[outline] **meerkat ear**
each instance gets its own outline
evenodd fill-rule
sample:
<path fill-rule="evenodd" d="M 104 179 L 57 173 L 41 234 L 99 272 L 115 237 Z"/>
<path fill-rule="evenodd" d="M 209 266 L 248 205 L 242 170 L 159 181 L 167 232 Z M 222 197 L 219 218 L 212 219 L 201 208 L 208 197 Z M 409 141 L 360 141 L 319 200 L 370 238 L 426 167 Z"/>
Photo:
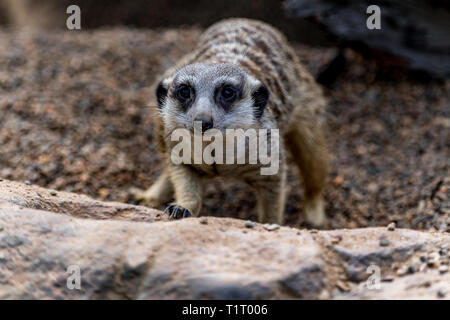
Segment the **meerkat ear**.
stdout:
<path fill-rule="evenodd" d="M 268 101 L 269 97 L 269 91 L 265 85 L 264 84 L 260 84 L 258 88 L 256 90 L 252 95 L 252 96 L 254 103 L 255 115 L 257 119 L 261 118 Z"/>
<path fill-rule="evenodd" d="M 167 96 L 168 90 L 164 85 L 163 81 L 161 81 L 158 85 L 156 89 L 156 95 L 158 104 L 158 108 L 161 109 L 165 100 Z"/>

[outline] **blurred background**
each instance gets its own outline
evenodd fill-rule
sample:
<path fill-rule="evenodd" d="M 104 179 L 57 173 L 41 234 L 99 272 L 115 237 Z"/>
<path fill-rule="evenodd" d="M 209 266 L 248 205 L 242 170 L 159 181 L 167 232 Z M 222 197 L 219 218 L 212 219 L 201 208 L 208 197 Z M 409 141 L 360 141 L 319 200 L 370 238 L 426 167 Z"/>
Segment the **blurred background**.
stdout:
<path fill-rule="evenodd" d="M 277 27 L 287 35 L 300 59 L 323 87 L 329 102 L 329 142 L 332 158 L 332 166 L 326 196 L 330 228 L 348 228 L 383 225 L 395 220 L 399 226 L 420 229 L 448 230 L 450 222 L 450 83 L 450 2 L 443 0 L 366 1 L 298 0 L 211 1 L 151 0 L 0 0 L 0 178 L 29 182 L 50 188 L 87 194 L 95 198 L 135 203 L 129 192 L 130 187 L 147 188 L 162 170 L 153 139 L 153 83 L 161 73 L 183 55 L 193 49 L 200 34 L 209 25 L 225 17 L 245 17 L 263 20 Z M 203 214 L 255 219 L 254 196 L 244 185 L 225 181 L 207 185 Z M 301 187 L 297 173 L 291 167 L 289 174 L 290 191 L 286 208 L 288 225 L 305 226 L 302 216 Z M 66 8 L 73 3 L 81 8 L 81 31 L 69 31 L 66 27 Z M 366 8 L 373 3 L 381 8 L 381 30 L 368 30 Z"/>
<path fill-rule="evenodd" d="M 174 27 L 183 25 L 205 27 L 220 19 L 231 17 L 245 17 L 263 20 L 274 25 L 283 31 L 290 39 L 312 45 L 350 47 L 356 48 L 366 55 L 379 59 L 379 63 L 396 67 L 405 67 L 427 72 L 440 77 L 448 77 L 450 73 L 450 2 L 445 0 L 411 0 L 369 1 L 348 0 L 344 1 L 328 0 L 264 0 L 242 1 L 237 0 L 219 1 L 199 0 L 187 2 L 182 0 L 135 0 L 131 1 L 119 0 L 115 1 L 97 0 L 0 0 L 1 9 L 0 16 L 0 23 L 15 27 L 27 26 L 36 29 L 50 29 L 65 28 L 66 9 L 70 4 L 75 4 L 82 8 L 82 25 L 84 29 L 123 25 L 129 27 L 148 28 Z M 366 9 L 371 3 L 382 7 L 382 29 L 373 31 L 363 27 L 367 18 Z"/>

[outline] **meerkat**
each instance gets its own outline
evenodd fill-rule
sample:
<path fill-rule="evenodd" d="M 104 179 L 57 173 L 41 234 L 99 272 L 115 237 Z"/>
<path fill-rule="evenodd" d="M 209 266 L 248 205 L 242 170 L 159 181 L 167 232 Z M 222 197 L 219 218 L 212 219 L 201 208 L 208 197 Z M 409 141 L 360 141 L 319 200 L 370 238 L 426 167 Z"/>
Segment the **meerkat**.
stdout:
<path fill-rule="evenodd" d="M 319 86 L 301 64 L 286 38 L 272 26 L 259 21 L 235 18 L 221 21 L 208 28 L 202 35 L 196 49 L 185 56 L 173 67 L 168 70 L 156 84 L 157 111 L 156 124 L 156 137 L 159 150 L 165 163 L 165 168 L 155 183 L 146 191 L 134 191 L 136 198 L 153 207 L 167 203 L 175 196 L 175 201 L 164 210 L 173 218 L 198 216 L 202 205 L 203 177 L 226 176 L 239 179 L 247 183 L 256 193 L 257 198 L 258 218 L 259 222 L 283 224 L 286 188 L 286 150 L 290 151 L 303 179 L 304 191 L 304 211 L 307 223 L 316 227 L 324 226 L 325 221 L 323 193 L 328 171 L 328 157 L 325 138 L 325 100 Z M 192 130 L 194 121 L 201 121 L 203 130 L 214 128 L 221 130 L 231 128 L 280 129 L 280 161 L 278 174 L 272 175 L 260 175 L 260 165 L 242 164 L 238 165 L 174 164 L 170 159 L 170 153 L 173 143 L 168 138 L 176 128 L 187 128 Z"/>

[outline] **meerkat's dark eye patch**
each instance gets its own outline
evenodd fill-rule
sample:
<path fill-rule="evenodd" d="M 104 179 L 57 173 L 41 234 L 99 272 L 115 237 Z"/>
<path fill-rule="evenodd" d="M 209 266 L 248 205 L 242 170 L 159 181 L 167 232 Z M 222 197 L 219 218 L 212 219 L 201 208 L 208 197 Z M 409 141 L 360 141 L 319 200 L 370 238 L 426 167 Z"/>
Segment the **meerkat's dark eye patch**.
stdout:
<path fill-rule="evenodd" d="M 232 85 L 228 84 L 225 84 L 215 89 L 215 98 L 218 103 L 223 107 L 227 107 L 229 106 L 238 99 L 239 99 L 241 94 L 241 90 Z"/>
<path fill-rule="evenodd" d="M 177 89 L 176 92 L 177 98 L 182 101 L 190 99 L 191 95 L 191 90 L 189 86 L 184 85 L 180 85 Z"/>
<path fill-rule="evenodd" d="M 228 102 L 232 102 L 236 99 L 236 95 L 237 95 L 236 91 L 233 87 L 229 86 L 224 86 L 221 91 L 221 97 L 224 101 Z"/>
<path fill-rule="evenodd" d="M 156 91 L 156 95 L 157 99 L 158 107 L 159 108 L 161 109 L 165 100 L 167 96 L 168 91 L 167 88 L 165 88 L 162 82 L 160 82 L 157 87 Z"/>
<path fill-rule="evenodd" d="M 269 98 L 269 92 L 267 88 L 264 84 L 263 84 L 258 87 L 258 88 L 252 95 L 252 96 L 254 103 L 254 113 L 256 118 L 258 119 L 262 117 L 265 108 Z"/>
<path fill-rule="evenodd" d="M 174 91 L 174 97 L 178 100 L 179 100 L 183 107 L 187 108 L 189 105 L 194 99 L 195 92 L 193 88 L 190 86 L 186 84 L 181 84 L 177 86 L 176 87 Z"/>

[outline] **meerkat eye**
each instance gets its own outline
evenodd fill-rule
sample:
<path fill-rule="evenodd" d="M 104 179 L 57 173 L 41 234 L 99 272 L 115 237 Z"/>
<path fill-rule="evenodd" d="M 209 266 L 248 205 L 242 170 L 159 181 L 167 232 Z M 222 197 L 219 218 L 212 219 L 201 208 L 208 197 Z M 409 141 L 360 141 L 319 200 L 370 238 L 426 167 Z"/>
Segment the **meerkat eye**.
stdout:
<path fill-rule="evenodd" d="M 190 99 L 191 97 L 192 91 L 190 87 L 186 85 L 181 85 L 177 88 L 176 93 L 176 97 L 181 101 L 185 101 Z"/>
<path fill-rule="evenodd" d="M 236 98 L 237 94 L 236 90 L 231 86 L 227 85 L 223 87 L 221 91 L 221 97 L 225 102 L 230 103 L 234 101 Z"/>

